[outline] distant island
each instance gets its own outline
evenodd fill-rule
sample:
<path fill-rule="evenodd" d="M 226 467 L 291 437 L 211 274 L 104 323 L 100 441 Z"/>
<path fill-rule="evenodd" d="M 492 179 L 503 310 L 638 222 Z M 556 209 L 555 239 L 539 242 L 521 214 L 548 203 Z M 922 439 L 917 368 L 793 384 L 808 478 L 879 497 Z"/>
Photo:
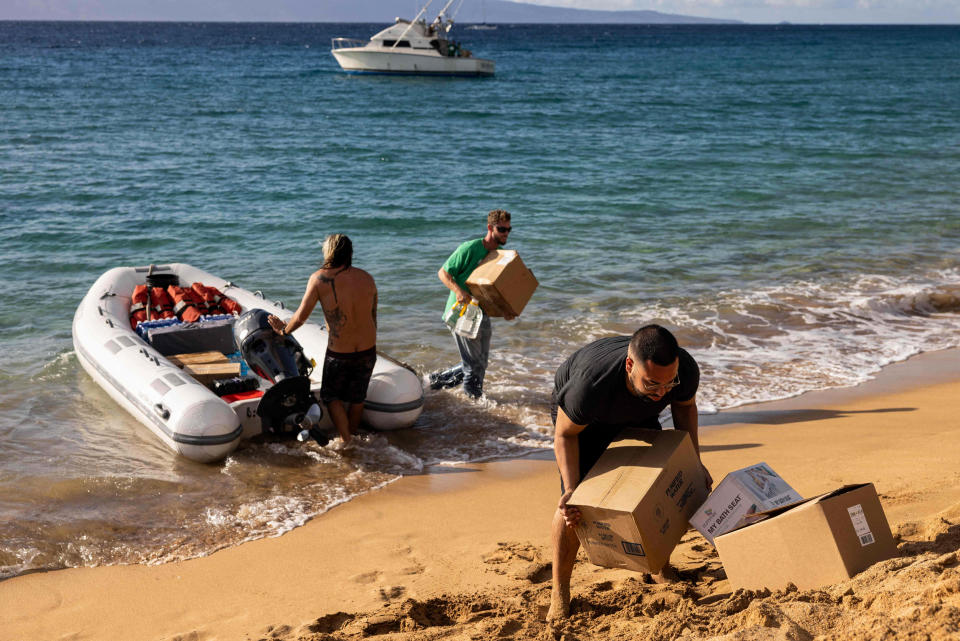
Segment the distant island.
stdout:
<path fill-rule="evenodd" d="M 459 23 L 478 23 L 484 20 L 489 23 L 605 24 L 745 24 L 740 21 L 697 17 L 646 10 L 613 11 L 609 10 L 588 10 L 513 2 L 506 0 L 485 0 L 485 6 L 481 6 L 481 0 L 466 0 L 457 17 Z M 339 4 L 341 0 L 333 0 L 332 4 Z"/>
<path fill-rule="evenodd" d="M 422 0 L 275 0 L 268 3 L 261 0 L 241 0 L 201 3 L 184 0 L 157 2 L 153 0 L 47 0 L 40 2 L 29 0 L 12 0 L 1 4 L 0 20 L 86 20 L 165 21 L 256 22 L 344 22 L 389 23 L 396 17 L 413 18 L 414 4 L 422 5 Z M 608 24 L 743 24 L 739 21 L 694 17 L 647 10 L 617 11 L 587 10 L 512 2 L 507 0 L 465 0 L 456 18 L 458 23 L 487 23 Z M 443 5 L 435 0 L 426 19 L 431 20 Z"/>

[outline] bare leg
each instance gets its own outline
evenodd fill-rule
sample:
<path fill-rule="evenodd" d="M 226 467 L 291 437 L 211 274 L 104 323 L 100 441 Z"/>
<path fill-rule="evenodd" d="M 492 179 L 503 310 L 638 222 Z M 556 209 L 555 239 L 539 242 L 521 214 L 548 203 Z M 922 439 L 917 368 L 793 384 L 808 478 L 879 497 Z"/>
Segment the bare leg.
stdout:
<path fill-rule="evenodd" d="M 336 398 L 327 403 L 327 408 L 333 422 L 341 438 L 345 444 L 349 443 L 351 439 L 351 433 L 349 427 L 349 422 L 346 410 L 342 402 Z"/>
<path fill-rule="evenodd" d="M 552 578 L 553 582 L 550 607 L 546 617 L 548 621 L 565 618 L 569 615 L 570 595 L 570 581 L 580 543 L 574 528 L 566 526 L 561 512 L 557 510 L 554 516 L 552 526 L 553 559 L 552 570 Z"/>
<path fill-rule="evenodd" d="M 351 434 L 356 434 L 360 423 L 362 414 L 364 407 L 364 403 L 352 403 L 349 408 L 348 413 L 348 423 L 349 431 Z"/>

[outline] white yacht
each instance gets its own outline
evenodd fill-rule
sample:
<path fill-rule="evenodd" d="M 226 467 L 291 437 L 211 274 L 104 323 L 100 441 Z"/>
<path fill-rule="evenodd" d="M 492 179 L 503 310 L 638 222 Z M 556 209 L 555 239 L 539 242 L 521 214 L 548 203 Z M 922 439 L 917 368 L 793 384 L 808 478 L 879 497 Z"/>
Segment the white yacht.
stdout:
<path fill-rule="evenodd" d="M 332 38 L 332 53 L 343 70 L 352 73 L 367 73 L 423 75 L 474 76 L 493 76 L 495 66 L 493 61 L 474 57 L 470 51 L 461 47 L 459 43 L 448 38 L 454 22 L 446 13 L 454 0 L 449 0 L 430 25 L 422 17 L 430 3 L 426 4 L 412 21 L 396 18 L 395 23 L 371 37 L 369 41 L 344 38 Z"/>

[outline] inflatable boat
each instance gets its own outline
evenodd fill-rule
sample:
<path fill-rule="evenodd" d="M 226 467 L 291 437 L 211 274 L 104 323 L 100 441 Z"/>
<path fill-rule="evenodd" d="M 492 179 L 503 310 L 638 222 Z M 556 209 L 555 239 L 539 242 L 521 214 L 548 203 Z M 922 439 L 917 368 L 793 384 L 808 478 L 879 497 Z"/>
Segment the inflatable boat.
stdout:
<path fill-rule="evenodd" d="M 285 338 L 268 329 L 267 316 L 273 314 L 286 321 L 293 315 L 282 303 L 266 300 L 260 292 L 250 291 L 185 263 L 137 267 L 117 267 L 103 274 L 92 286 L 77 308 L 71 328 L 75 350 L 82 367 L 113 399 L 177 453 L 195 461 L 216 462 L 230 453 L 241 440 L 263 434 L 283 438 L 293 435 L 336 433 L 319 399 L 323 360 L 327 343 L 326 329 L 308 322 Z M 419 376 L 408 366 L 379 352 L 364 406 L 363 422 L 378 431 L 411 427 L 422 411 L 423 391 Z M 196 322 L 182 322 L 176 318 L 131 321 L 134 291 L 152 285 L 178 282 L 188 288 L 195 282 L 234 301 L 234 314 L 202 317 Z M 194 358 L 212 354 L 215 364 L 193 365 Z M 211 380 L 205 373 L 218 370 L 231 372 L 223 379 Z"/>

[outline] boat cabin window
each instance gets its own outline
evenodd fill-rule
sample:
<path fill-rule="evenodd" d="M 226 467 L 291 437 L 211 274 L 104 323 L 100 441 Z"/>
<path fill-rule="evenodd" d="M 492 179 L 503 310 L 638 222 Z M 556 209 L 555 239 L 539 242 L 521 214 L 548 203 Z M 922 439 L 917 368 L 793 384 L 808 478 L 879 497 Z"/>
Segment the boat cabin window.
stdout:
<path fill-rule="evenodd" d="M 392 40 L 384 39 L 383 42 L 383 46 L 388 47 L 393 47 L 395 43 L 397 48 L 404 47 L 411 48 L 410 40 L 400 40 L 398 43 L 396 40 Z"/>

